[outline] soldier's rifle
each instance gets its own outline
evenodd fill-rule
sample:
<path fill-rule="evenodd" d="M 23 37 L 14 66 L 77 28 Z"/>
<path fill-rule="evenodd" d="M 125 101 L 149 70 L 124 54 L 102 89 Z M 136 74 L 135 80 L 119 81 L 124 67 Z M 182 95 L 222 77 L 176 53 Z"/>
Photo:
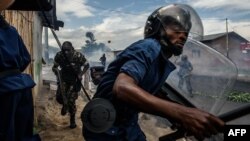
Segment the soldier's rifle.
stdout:
<path fill-rule="evenodd" d="M 55 69 L 57 76 L 59 84 L 60 90 L 61 95 L 63 100 L 63 104 L 64 108 L 66 108 L 67 111 L 68 109 L 68 103 L 67 98 L 65 94 L 65 90 L 64 86 L 62 82 L 61 75 L 61 71 L 57 69 Z"/>

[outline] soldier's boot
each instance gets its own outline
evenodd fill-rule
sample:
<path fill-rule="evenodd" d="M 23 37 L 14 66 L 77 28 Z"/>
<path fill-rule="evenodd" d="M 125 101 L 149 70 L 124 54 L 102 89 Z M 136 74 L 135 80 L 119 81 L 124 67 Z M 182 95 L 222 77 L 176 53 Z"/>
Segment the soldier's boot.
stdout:
<path fill-rule="evenodd" d="M 77 124 L 76 126 L 75 119 L 75 115 L 71 115 L 70 118 L 70 127 L 71 129 L 76 128 Z"/>
<path fill-rule="evenodd" d="M 61 114 L 62 116 L 66 115 L 67 111 L 67 110 L 66 106 L 63 106 L 61 110 Z"/>

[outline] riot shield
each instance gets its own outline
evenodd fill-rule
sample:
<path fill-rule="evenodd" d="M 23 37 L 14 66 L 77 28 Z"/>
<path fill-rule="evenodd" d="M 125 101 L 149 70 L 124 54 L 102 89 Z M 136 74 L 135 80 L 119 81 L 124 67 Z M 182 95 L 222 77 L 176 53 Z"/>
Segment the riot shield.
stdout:
<path fill-rule="evenodd" d="M 227 99 L 229 93 L 237 77 L 237 69 L 233 62 L 225 56 L 220 53 L 214 49 L 198 41 L 202 40 L 203 34 L 203 26 L 201 20 L 199 16 L 194 9 L 187 5 L 183 4 L 178 4 L 189 12 L 191 16 L 192 27 L 189 34 L 189 37 L 184 47 L 183 52 L 181 56 L 173 57 L 170 58 L 170 61 L 176 65 L 176 70 L 172 72 L 166 81 L 166 85 L 162 88 L 171 89 L 177 92 L 170 93 L 169 97 L 173 100 L 190 107 L 196 107 L 203 110 L 218 116 L 221 113 L 223 113 L 222 109 Z M 176 97 L 175 94 L 180 94 Z M 169 86 L 168 88 L 165 86 Z"/>
<path fill-rule="evenodd" d="M 183 78 L 181 78 L 179 72 L 183 69 L 181 65 L 178 65 L 181 61 L 181 57 L 172 58 L 172 63 L 176 64 L 177 68 L 174 72 L 171 73 L 166 82 L 180 93 L 189 101 L 193 104 L 198 108 L 202 109 L 216 115 L 219 113 L 222 107 L 225 102 L 228 95 L 237 77 L 237 69 L 235 65 L 226 57 L 210 47 L 207 46 L 198 41 L 189 38 L 185 45 L 184 50 L 182 56 L 185 55 L 187 56 L 188 60 L 191 64 L 193 69 L 188 72 L 184 72 Z M 180 83 L 181 79 L 185 79 L 183 80 L 182 85 Z"/>
<path fill-rule="evenodd" d="M 218 116 L 219 114 L 223 113 L 222 109 L 227 99 L 229 92 L 230 92 L 237 77 L 237 69 L 233 62 L 223 55 L 210 47 L 209 47 L 198 41 L 189 38 L 185 45 L 184 50 L 182 56 L 170 58 L 172 62 L 177 66 L 176 70 L 172 72 L 166 81 L 167 84 L 175 90 L 181 95 L 180 97 L 184 99 L 179 101 L 183 101 L 186 106 L 196 107 L 203 110 Z M 213 140 L 221 140 L 223 136 L 222 135 L 212 136 Z M 179 63 L 186 57 L 190 64 L 186 63 Z M 191 63 L 192 69 L 188 69 L 188 67 Z M 173 99 L 178 102 L 178 99 Z M 212 140 L 211 139 L 206 140 Z"/>

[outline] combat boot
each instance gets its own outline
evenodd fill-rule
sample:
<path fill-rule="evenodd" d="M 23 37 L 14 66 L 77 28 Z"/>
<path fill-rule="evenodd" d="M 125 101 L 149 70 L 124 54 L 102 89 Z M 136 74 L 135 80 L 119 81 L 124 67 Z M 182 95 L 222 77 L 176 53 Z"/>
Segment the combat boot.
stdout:
<path fill-rule="evenodd" d="M 71 129 L 76 128 L 77 124 L 76 126 L 75 119 L 75 115 L 71 115 L 70 118 L 70 127 Z"/>

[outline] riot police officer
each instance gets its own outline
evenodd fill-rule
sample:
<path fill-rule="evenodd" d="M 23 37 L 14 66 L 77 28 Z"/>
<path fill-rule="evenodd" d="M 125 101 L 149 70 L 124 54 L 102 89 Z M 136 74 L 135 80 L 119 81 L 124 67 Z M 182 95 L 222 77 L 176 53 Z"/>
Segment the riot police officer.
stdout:
<path fill-rule="evenodd" d="M 7 23 L 2 15 L 0 15 L 0 141 L 41 141 L 39 135 L 34 135 L 33 132 L 34 110 L 33 102 L 32 89 L 35 85 L 35 83 L 32 78 L 29 74 L 23 73 L 31 61 L 30 55 L 21 37 L 17 31 L 16 28 Z M 0 14 L 4 10 L 14 2 L 14 0 L 1 0 L 0 5 Z"/>
<path fill-rule="evenodd" d="M 195 108 L 191 108 L 160 98 L 160 89 L 169 75 L 176 67 L 168 59 L 172 56 L 181 54 L 185 43 L 192 25 L 189 11 L 180 5 L 176 4 L 165 6 L 157 9 L 147 19 L 144 32 L 144 39 L 134 43 L 121 52 L 113 62 L 111 62 L 107 70 L 103 75 L 96 92 L 93 98 L 104 98 L 112 103 L 116 111 L 116 120 L 113 126 L 105 132 L 101 133 L 91 131 L 84 127 L 83 130 L 83 134 L 86 141 L 119 141 L 123 140 L 132 141 L 146 141 L 145 135 L 143 133 L 138 124 L 138 112 L 144 112 L 160 116 L 171 119 L 179 123 L 182 127 L 184 129 L 199 139 L 209 136 L 216 133 L 224 126 L 224 122 L 218 118 L 208 113 Z"/>

